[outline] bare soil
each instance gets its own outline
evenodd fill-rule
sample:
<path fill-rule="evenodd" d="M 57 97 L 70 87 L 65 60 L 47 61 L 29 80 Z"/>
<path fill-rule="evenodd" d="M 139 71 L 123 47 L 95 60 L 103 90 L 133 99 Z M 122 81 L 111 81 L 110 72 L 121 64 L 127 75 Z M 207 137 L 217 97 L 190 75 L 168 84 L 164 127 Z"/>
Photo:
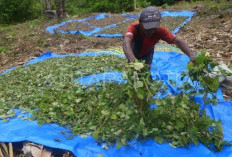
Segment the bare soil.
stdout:
<path fill-rule="evenodd" d="M 97 33 L 102 34 L 125 34 L 127 30 L 128 25 L 136 21 L 138 21 L 138 19 L 134 19 L 130 20 L 126 22 L 119 24 L 116 26 L 111 28 L 105 29 L 100 32 Z"/>
<path fill-rule="evenodd" d="M 91 31 L 94 29 L 87 24 L 79 22 L 68 22 L 70 23 L 66 23 L 66 24 L 59 27 L 55 29 L 55 32 L 58 32 L 58 30 L 62 30 L 66 32 L 71 31 L 79 31 L 77 30 L 86 31 Z"/>
<path fill-rule="evenodd" d="M 95 20 L 91 20 L 85 21 L 88 23 L 93 26 L 98 27 L 103 27 L 114 24 L 121 22 L 123 22 L 126 18 L 125 16 L 117 15 L 112 15 L 113 16 L 111 17 L 107 16 L 106 18 L 102 19 Z M 111 14 L 109 14 L 107 15 L 111 15 Z"/>
<path fill-rule="evenodd" d="M 222 61 L 228 64 L 231 63 L 232 59 L 232 14 L 227 14 L 229 15 L 224 15 L 224 17 L 220 18 L 216 15 L 215 15 L 210 18 L 205 18 L 196 16 L 195 15 L 194 20 L 190 21 L 190 23 L 179 32 L 179 35 L 183 37 L 189 44 L 192 50 L 196 52 L 198 52 L 202 50 L 206 50 L 212 57 L 219 61 Z"/>
<path fill-rule="evenodd" d="M 175 28 L 180 27 L 183 22 L 188 18 L 184 17 L 170 17 L 166 16 L 168 17 L 163 17 L 161 20 L 161 25 L 162 25 L 168 29 L 169 31 L 173 31 Z"/>

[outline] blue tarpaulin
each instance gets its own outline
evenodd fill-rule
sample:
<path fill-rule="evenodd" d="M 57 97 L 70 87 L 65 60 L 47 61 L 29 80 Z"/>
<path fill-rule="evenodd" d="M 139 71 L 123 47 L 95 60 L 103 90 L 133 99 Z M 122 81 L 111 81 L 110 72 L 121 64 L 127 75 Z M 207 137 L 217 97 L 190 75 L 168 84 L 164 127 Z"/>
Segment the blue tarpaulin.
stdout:
<path fill-rule="evenodd" d="M 109 82 L 122 83 L 126 81 L 123 81 L 122 77 L 123 73 L 121 72 L 104 72 L 106 73 L 102 73 L 89 76 L 85 76 L 77 79 L 75 80 L 77 81 L 82 84 L 82 85 L 87 86 L 91 85 L 95 83 L 98 84 L 104 82 Z"/>
<path fill-rule="evenodd" d="M 46 30 L 51 33 L 54 34 L 55 32 L 54 30 L 68 23 L 73 22 L 81 22 L 81 23 L 89 25 L 89 27 L 92 29 L 89 31 L 75 30 L 69 31 L 65 31 L 58 29 L 57 33 L 68 34 L 81 34 L 85 36 L 106 37 L 105 38 L 122 37 L 125 35 L 123 34 L 118 33 L 114 34 L 101 34 L 101 32 L 102 30 L 110 28 L 115 27 L 119 24 L 126 22 L 130 20 L 137 19 L 139 16 L 139 14 L 133 15 L 126 14 L 122 14 L 120 15 L 126 17 L 126 19 L 121 22 L 115 23 L 116 24 L 107 25 L 103 27 L 97 27 L 89 24 L 88 21 L 89 20 L 96 20 L 103 19 L 107 17 L 113 18 L 113 16 L 112 15 L 101 13 L 103 14 L 100 14 L 95 17 L 88 17 L 83 19 L 77 20 L 71 20 L 62 22 L 62 23 L 47 27 Z M 161 16 L 163 17 L 167 16 L 182 17 L 189 17 L 184 21 L 182 22 L 180 27 L 174 28 L 176 29 L 172 30 L 172 33 L 176 34 L 180 29 L 182 27 L 191 20 L 192 16 L 196 13 L 191 11 L 186 10 L 184 11 L 173 12 L 171 11 L 165 11 L 161 12 Z"/>
<path fill-rule="evenodd" d="M 80 136 L 75 136 L 69 140 L 60 131 L 70 131 L 56 124 L 46 124 L 39 126 L 36 121 L 23 120 L 20 118 L 13 118 L 8 123 L 0 122 L 0 142 L 12 142 L 25 141 L 25 140 L 41 144 L 50 147 L 64 149 L 71 151 L 77 156 L 84 157 L 92 157 L 100 155 L 107 157 L 125 157 L 129 156 L 138 157 L 144 156 L 149 157 L 164 156 L 173 157 L 180 156 L 184 157 L 188 156 L 191 157 L 200 156 L 225 157 L 232 156 L 232 146 L 226 146 L 222 152 L 211 152 L 208 148 L 201 144 L 197 146 L 192 144 L 189 148 L 173 148 L 167 143 L 159 144 L 152 140 L 148 140 L 143 143 L 138 142 L 136 139 L 129 142 L 129 146 L 124 146 L 119 149 L 114 145 L 107 150 L 106 150 L 101 147 L 105 144 L 99 145 L 97 144 L 95 139 L 91 136 L 84 138 Z M 158 51 L 154 53 L 151 71 L 153 78 L 161 79 L 167 83 L 171 79 L 181 85 L 180 77 L 180 73 L 185 70 L 185 67 L 189 61 L 188 57 L 179 53 L 173 52 Z M 217 91 L 218 102 L 216 106 L 210 105 L 206 108 L 206 112 L 211 118 L 222 121 L 224 139 L 232 143 L 232 101 L 224 101 L 221 90 Z M 44 54 L 39 57 L 32 60 L 25 65 L 28 65 L 43 61 L 50 58 L 56 58 L 70 56 L 77 56 L 75 57 L 100 55 L 104 54 L 115 55 L 119 57 L 124 57 L 124 55 L 109 51 L 105 51 L 101 52 L 92 52 L 79 54 L 61 55 L 54 54 L 49 52 Z M 94 76 L 96 81 L 120 81 L 122 73 L 110 71 L 105 74 L 104 73 L 96 75 L 87 76 L 84 78 L 77 78 L 77 82 L 81 80 L 84 84 L 84 80 L 88 81 Z M 196 101 L 202 104 L 204 104 L 199 96 Z M 170 94 L 172 91 L 169 87 Z M 114 75 L 107 75 L 111 73 Z M 21 111 L 15 110 L 19 112 Z"/>

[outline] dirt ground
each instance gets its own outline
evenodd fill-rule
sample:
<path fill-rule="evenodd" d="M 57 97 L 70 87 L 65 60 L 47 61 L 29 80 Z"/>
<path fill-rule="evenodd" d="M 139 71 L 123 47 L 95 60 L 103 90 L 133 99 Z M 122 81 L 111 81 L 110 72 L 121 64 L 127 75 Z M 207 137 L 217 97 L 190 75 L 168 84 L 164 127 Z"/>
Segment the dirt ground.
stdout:
<path fill-rule="evenodd" d="M 87 24 L 86 24 L 79 22 L 69 22 L 71 23 L 67 23 L 67 24 L 62 26 L 55 29 L 55 31 L 57 34 L 59 30 L 62 30 L 66 32 L 68 31 L 77 30 L 87 31 L 91 31 L 94 29 L 92 28 Z"/>
<path fill-rule="evenodd" d="M 34 21 L 16 25 L 6 29 L 0 29 L 0 48 L 3 47 L 2 53 L 0 49 L 0 73 L 7 69 L 14 66 L 21 65 L 38 56 L 48 51 L 60 54 L 75 53 L 80 53 L 92 49 L 109 49 L 115 47 L 122 47 L 123 38 L 110 38 L 88 37 L 80 35 L 62 34 L 50 34 L 44 29 L 48 26 L 56 24 L 58 20 L 44 20 L 37 22 Z M 189 9 L 187 10 L 197 11 L 192 20 L 183 28 L 180 31 L 177 35 L 186 41 L 194 52 L 199 52 L 204 49 L 214 58 L 218 61 L 224 61 L 230 68 L 232 64 L 232 15 L 231 11 L 223 12 L 224 10 L 218 7 L 220 4 L 212 1 L 212 4 L 206 3 L 190 3 L 180 4 L 169 7 L 165 6 L 160 8 L 160 10 L 169 10 L 176 11 Z M 69 18 L 72 19 L 80 19 L 86 17 L 98 15 L 96 13 L 90 13 L 92 14 L 79 15 Z M 116 23 L 113 21 L 101 20 L 101 22 L 96 24 L 101 26 L 105 24 L 109 26 L 109 22 Z M 228 98 L 232 100 L 232 96 L 231 91 L 224 91 Z M 68 24 L 69 29 L 79 28 L 79 26 Z M 116 21 L 122 21 L 123 19 L 119 16 L 114 15 Z M 127 25 L 123 24 L 121 29 L 126 30 Z M 232 6 L 231 2 L 227 2 L 227 6 Z M 140 12 L 139 9 L 136 13 Z"/>
<path fill-rule="evenodd" d="M 112 16 L 110 17 L 108 16 L 103 19 L 93 20 L 87 20 L 86 22 L 93 26 L 98 27 L 103 27 L 109 25 L 115 24 L 116 23 L 123 22 L 126 18 L 125 16 L 115 15 L 107 14 Z"/>

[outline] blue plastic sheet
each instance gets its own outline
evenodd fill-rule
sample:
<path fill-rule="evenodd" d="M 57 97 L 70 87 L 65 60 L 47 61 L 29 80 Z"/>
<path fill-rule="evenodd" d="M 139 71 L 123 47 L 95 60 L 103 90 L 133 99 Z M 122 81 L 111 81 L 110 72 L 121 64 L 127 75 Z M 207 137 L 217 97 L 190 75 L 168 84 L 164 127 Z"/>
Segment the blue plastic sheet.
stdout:
<path fill-rule="evenodd" d="M 105 82 L 107 83 L 108 82 L 123 83 L 127 82 L 126 81 L 122 79 L 122 77 L 123 73 L 121 72 L 104 72 L 106 73 L 95 74 L 90 76 L 86 76 L 76 79 L 76 81 L 77 81 L 85 86 L 87 86 L 91 85 L 95 83 L 97 84 Z"/>
<path fill-rule="evenodd" d="M 210 151 L 208 148 L 201 144 L 197 146 L 191 144 L 190 148 L 173 148 L 167 143 L 159 144 L 152 140 L 148 140 L 143 143 L 138 142 L 136 139 L 129 142 L 129 146 L 124 146 L 117 150 L 115 145 L 106 150 L 101 147 L 105 144 L 98 145 L 91 135 L 84 139 L 80 136 L 75 136 L 70 140 L 66 139 L 68 136 L 61 134 L 65 131 L 68 132 L 70 131 L 56 124 L 47 124 L 40 126 L 34 121 L 23 120 L 20 118 L 14 118 L 7 123 L 0 122 L 0 142 L 12 142 L 25 141 L 25 140 L 41 144 L 50 147 L 64 149 L 71 151 L 77 156 L 82 157 L 91 157 L 101 155 L 105 157 L 125 157 L 129 156 L 138 157 L 144 156 L 149 157 L 163 156 L 174 157 L 178 156 L 183 157 L 207 156 L 214 157 L 225 157 L 232 156 L 232 146 L 227 146 L 220 152 L 215 153 Z M 180 73 L 185 70 L 185 67 L 189 61 L 189 58 L 185 55 L 174 52 L 169 52 L 159 51 L 154 54 L 153 59 L 152 68 L 151 70 L 153 78 L 157 78 L 166 81 L 167 84 L 170 79 L 177 82 L 177 84 L 181 84 L 180 77 Z M 217 94 L 218 98 L 218 104 L 215 106 L 207 106 L 206 112 L 211 118 L 222 121 L 224 139 L 232 143 L 232 101 L 224 101 L 221 90 L 219 90 Z M 50 58 L 55 58 L 71 56 L 75 56 L 79 57 L 84 56 L 92 56 L 105 54 L 116 55 L 119 57 L 124 57 L 124 55 L 119 54 L 109 51 L 104 51 L 102 52 L 94 52 L 78 54 L 63 55 L 59 55 L 48 52 L 37 58 L 30 61 L 26 65 L 32 64 L 46 60 Z M 84 80 L 88 81 L 93 77 L 97 77 L 98 79 L 91 81 L 91 83 L 101 81 L 113 81 L 111 80 L 119 81 L 122 76 L 121 73 L 111 71 L 106 74 L 115 73 L 113 75 L 117 77 L 107 76 L 108 80 L 104 80 L 104 74 L 93 75 L 82 78 L 77 78 L 78 81 L 82 80 L 82 84 Z M 200 97 L 196 97 L 196 101 L 203 105 L 203 102 Z M 173 92 L 170 89 L 169 92 Z M 19 112 L 21 111 L 17 110 L 15 111 Z"/>
<path fill-rule="evenodd" d="M 88 23 L 88 20 L 96 20 L 103 19 L 107 17 L 113 18 L 113 16 L 108 14 L 100 14 L 95 17 L 89 17 L 84 19 L 76 20 L 72 20 L 66 21 L 56 25 L 47 27 L 46 30 L 51 33 L 54 34 L 55 32 L 54 30 L 66 24 L 66 23 L 75 22 L 81 22 L 89 25 L 89 27 L 93 30 L 89 31 L 76 30 L 68 31 L 59 30 L 56 32 L 64 34 L 81 34 L 85 36 L 92 36 L 99 37 L 112 38 L 116 37 L 120 38 L 124 36 L 124 34 L 117 33 L 115 34 L 101 34 L 101 32 L 102 30 L 110 28 L 115 27 L 119 24 L 126 22 L 133 19 L 137 19 L 139 16 L 139 14 L 135 15 L 127 14 L 122 14 L 120 15 L 126 17 L 126 18 L 123 22 L 119 22 L 114 24 L 105 26 L 100 28 L 101 27 L 96 27 L 89 24 Z M 176 12 L 166 11 L 161 12 L 161 16 L 163 17 L 168 16 L 174 16 L 189 17 L 180 25 L 182 26 L 175 28 L 173 31 L 172 29 L 172 33 L 176 34 L 180 29 L 182 27 L 191 20 L 192 16 L 196 13 L 195 12 L 184 10 L 186 11 L 180 11 Z"/>

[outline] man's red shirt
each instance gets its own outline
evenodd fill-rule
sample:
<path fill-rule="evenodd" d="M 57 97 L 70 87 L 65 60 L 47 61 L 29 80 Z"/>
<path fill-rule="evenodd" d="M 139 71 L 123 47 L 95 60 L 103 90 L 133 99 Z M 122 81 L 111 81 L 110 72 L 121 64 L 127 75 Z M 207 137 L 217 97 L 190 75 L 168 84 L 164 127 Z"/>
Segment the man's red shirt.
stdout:
<path fill-rule="evenodd" d="M 132 39 L 133 40 L 137 41 L 135 46 L 136 46 L 139 52 L 139 58 L 144 56 L 152 49 L 154 49 L 155 45 L 160 39 L 165 41 L 170 44 L 170 43 L 174 43 L 173 42 L 176 37 L 177 36 L 173 34 L 165 28 L 166 27 L 160 26 L 160 27 L 153 35 L 149 37 L 145 36 L 139 24 L 139 21 L 136 21 L 128 26 L 127 33 L 126 31 L 125 37 L 128 37 Z M 138 40 L 137 38 L 142 38 Z"/>

